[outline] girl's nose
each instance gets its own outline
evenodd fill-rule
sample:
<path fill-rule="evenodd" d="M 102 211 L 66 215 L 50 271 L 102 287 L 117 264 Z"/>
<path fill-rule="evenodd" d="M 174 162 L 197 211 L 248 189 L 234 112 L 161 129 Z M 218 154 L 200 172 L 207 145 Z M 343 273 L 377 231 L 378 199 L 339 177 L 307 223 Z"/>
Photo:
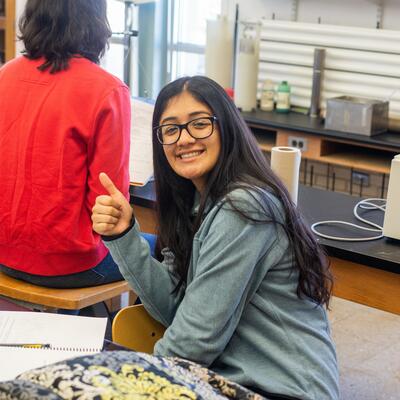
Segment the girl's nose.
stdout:
<path fill-rule="evenodd" d="M 177 143 L 179 146 L 183 146 L 185 145 L 194 143 L 197 140 L 191 136 L 188 131 L 187 128 L 183 128 L 179 139 Z"/>

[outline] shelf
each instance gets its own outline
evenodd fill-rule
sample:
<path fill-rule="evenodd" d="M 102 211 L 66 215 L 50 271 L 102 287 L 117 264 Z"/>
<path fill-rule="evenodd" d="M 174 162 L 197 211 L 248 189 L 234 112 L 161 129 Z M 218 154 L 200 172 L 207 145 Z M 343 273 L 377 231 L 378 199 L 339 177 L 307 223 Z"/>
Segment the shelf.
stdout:
<path fill-rule="evenodd" d="M 255 134 L 257 141 L 261 150 L 267 152 L 271 152 L 272 147 L 276 146 L 275 145 L 275 137 L 272 137 L 260 134 Z"/>
<path fill-rule="evenodd" d="M 301 140 L 303 144 L 301 171 L 301 177 L 304 184 L 308 182 L 313 186 L 359 196 L 376 197 L 385 197 L 392 159 L 399 151 L 398 147 L 387 148 L 383 146 L 374 144 L 369 141 L 354 141 L 349 137 L 317 134 L 300 130 L 285 129 L 278 127 L 274 129 L 270 126 L 264 126 L 251 124 L 251 129 L 256 138 L 260 148 L 263 152 L 270 153 L 273 146 L 294 146 Z M 365 174 L 365 185 L 358 182 L 360 174 Z"/>
<path fill-rule="evenodd" d="M 251 130 L 253 133 L 256 139 L 261 150 L 265 152 L 271 152 L 272 147 L 276 146 L 277 135 L 275 130 L 267 130 L 263 128 L 252 127 Z"/>
<path fill-rule="evenodd" d="M 334 165 L 361 170 L 368 172 L 389 174 L 392 159 L 397 152 L 395 149 L 391 150 L 374 149 L 358 143 L 354 143 L 340 139 L 323 137 L 301 132 L 279 130 L 277 137 L 277 145 L 282 146 L 290 146 L 292 138 L 301 139 L 306 143 L 305 151 L 302 154 L 302 158 Z"/>
<path fill-rule="evenodd" d="M 352 153 L 337 153 L 329 155 L 319 157 L 318 160 L 319 161 L 335 165 L 339 165 L 345 167 L 376 173 L 382 173 L 389 174 L 390 172 L 391 159 L 388 159 L 388 157 L 380 156 L 375 155 L 377 154 L 360 154 L 357 152 Z"/>

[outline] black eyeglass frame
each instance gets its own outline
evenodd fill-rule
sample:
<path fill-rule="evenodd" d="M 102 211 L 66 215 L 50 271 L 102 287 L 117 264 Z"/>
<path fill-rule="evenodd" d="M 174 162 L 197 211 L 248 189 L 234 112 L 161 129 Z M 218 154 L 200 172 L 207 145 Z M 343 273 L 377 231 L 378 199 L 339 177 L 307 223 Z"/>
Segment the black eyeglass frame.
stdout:
<path fill-rule="evenodd" d="M 178 142 L 181 136 L 183 129 L 185 129 L 192 138 L 199 140 L 205 139 L 211 136 L 214 132 L 215 123 L 219 119 L 215 116 L 203 116 L 205 117 L 201 117 L 195 118 L 191 120 L 184 124 L 166 124 L 160 125 L 152 129 L 155 131 L 157 138 L 160 144 L 164 146 L 172 145 Z M 204 137 L 200 138 L 193 136 L 189 129 L 188 130 L 188 125 L 197 120 L 201 120 L 202 119 L 207 119 L 211 121 L 212 127 L 210 134 Z M 169 143 L 163 143 L 159 136 L 160 128 L 165 127 L 167 126 L 176 126 L 179 130 L 179 134 L 175 142 Z"/>

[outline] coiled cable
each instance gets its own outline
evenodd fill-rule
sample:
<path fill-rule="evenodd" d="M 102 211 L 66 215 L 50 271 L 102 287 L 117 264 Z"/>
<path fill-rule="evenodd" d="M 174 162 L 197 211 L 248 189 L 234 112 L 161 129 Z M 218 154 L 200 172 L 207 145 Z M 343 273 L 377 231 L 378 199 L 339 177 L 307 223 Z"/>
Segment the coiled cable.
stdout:
<path fill-rule="evenodd" d="M 353 211 L 354 216 L 360 221 L 374 228 L 367 227 L 352 223 L 344 221 L 332 220 L 320 221 L 315 223 L 311 225 L 311 230 L 317 235 L 324 238 L 333 240 L 342 241 L 352 241 L 357 242 L 364 241 L 368 241 L 380 239 L 383 237 L 383 226 L 361 217 L 358 212 L 359 208 L 366 210 L 380 210 L 385 212 L 386 206 L 386 200 L 381 198 L 367 198 L 369 199 L 362 200 L 355 205 Z M 376 232 L 378 235 L 367 237 L 353 238 L 328 235 L 320 232 L 315 228 L 323 225 L 341 225 L 350 226 L 359 229 L 371 232 Z M 381 204 L 376 204 L 376 202 L 383 203 Z"/>

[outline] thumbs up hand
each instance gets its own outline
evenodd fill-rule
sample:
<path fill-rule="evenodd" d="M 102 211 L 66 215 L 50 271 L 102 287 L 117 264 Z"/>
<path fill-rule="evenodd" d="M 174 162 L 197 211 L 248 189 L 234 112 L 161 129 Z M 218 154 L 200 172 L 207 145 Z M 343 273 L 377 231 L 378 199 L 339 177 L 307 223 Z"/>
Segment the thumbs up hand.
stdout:
<path fill-rule="evenodd" d="M 102 185 L 107 191 L 108 195 L 101 195 L 96 198 L 96 202 L 92 210 L 92 220 L 93 230 L 98 234 L 106 236 L 117 235 L 123 232 L 130 226 L 133 213 L 131 206 L 125 197 L 116 187 L 109 177 L 104 173 L 100 173 L 99 178 Z"/>

